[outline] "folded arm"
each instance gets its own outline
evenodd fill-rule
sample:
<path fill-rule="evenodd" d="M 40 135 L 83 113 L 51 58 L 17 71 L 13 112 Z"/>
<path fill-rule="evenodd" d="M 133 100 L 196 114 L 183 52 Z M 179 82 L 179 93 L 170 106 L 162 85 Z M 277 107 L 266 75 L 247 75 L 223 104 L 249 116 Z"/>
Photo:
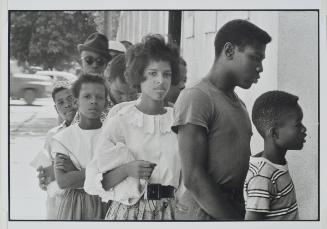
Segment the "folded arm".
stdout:
<path fill-rule="evenodd" d="M 85 169 L 79 170 L 70 171 L 66 171 L 62 166 L 58 165 L 62 160 L 62 154 L 57 153 L 55 159 L 55 177 L 59 187 L 62 189 L 73 188 L 82 188 L 84 184 L 85 178 Z"/>

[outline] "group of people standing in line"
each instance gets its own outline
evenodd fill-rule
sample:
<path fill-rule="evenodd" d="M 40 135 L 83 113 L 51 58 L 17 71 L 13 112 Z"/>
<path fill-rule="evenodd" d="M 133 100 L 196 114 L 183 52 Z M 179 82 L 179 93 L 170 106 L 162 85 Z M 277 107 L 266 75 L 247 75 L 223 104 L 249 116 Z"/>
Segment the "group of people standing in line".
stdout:
<path fill-rule="evenodd" d="M 298 220 L 298 210 L 294 187 L 285 158 L 287 150 L 302 149 L 307 131 L 302 122 L 303 115 L 297 96 L 281 91 L 269 91 L 258 97 L 253 106 L 252 115 L 253 124 L 264 139 L 264 148 L 262 152 L 251 156 L 250 143 L 252 132 L 251 120 L 244 104 L 234 91 L 236 86 L 247 89 L 257 82 L 263 69 L 262 62 L 265 57 L 265 49 L 271 38 L 268 33 L 248 21 L 236 19 L 228 22 L 217 32 L 214 44 L 215 50 L 215 60 L 207 75 L 194 87 L 184 89 L 186 78 L 186 63 L 179 55 L 178 49 L 159 35 L 147 35 L 140 42 L 129 47 L 126 52 L 112 57 L 109 53 L 107 37 L 99 33 L 91 34 L 84 43 L 77 46 L 81 56 L 83 72 L 71 87 L 65 82 L 58 82 L 54 87 L 52 95 L 56 110 L 64 122 L 48 132 L 44 148 L 52 162 L 51 166 L 38 168 L 40 187 L 45 190 L 53 189 L 53 195 L 48 196 L 48 210 L 47 219 L 72 220 Z M 108 80 L 103 76 L 110 61 Z"/>

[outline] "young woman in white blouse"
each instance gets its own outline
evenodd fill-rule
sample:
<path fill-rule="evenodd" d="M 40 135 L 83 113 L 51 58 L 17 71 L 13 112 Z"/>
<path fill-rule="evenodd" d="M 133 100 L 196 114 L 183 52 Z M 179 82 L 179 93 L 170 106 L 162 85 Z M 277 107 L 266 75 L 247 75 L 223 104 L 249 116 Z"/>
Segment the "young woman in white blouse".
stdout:
<path fill-rule="evenodd" d="M 140 43 L 133 46 L 131 54 L 127 59 L 126 78 L 127 82 L 142 91 L 141 95 L 136 103 L 122 108 L 115 116 L 107 120 L 104 126 L 95 151 L 95 156 L 86 170 L 85 190 L 91 194 L 100 196 L 104 202 L 111 200 L 110 206 L 104 219 L 108 220 L 174 220 L 175 193 L 179 185 L 181 168 L 178 153 L 177 137 L 171 130 L 173 119 L 173 109 L 169 107 L 164 107 L 164 98 L 172 84 L 178 83 L 179 74 L 178 70 L 179 56 L 178 52 L 164 41 L 160 36 L 149 36 Z"/>

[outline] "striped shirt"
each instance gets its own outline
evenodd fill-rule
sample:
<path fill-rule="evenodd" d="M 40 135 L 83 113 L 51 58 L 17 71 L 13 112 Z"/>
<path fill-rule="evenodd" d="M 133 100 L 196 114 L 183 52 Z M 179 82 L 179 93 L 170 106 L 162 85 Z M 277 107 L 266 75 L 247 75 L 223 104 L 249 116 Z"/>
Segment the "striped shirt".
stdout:
<path fill-rule="evenodd" d="M 299 218 L 295 191 L 293 182 L 289 173 L 287 164 L 283 165 L 274 164 L 267 159 L 262 157 L 250 157 L 249 169 L 247 175 L 244 186 L 244 195 L 246 206 L 246 211 L 258 212 L 259 213 L 265 213 L 266 220 L 298 220 Z"/>

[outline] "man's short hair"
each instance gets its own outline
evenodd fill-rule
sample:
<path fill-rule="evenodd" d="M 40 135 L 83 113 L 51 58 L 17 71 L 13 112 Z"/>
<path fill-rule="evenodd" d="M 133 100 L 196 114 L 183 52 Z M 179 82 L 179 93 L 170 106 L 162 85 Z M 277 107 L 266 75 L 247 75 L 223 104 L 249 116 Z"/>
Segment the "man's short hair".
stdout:
<path fill-rule="evenodd" d="M 119 54 L 115 57 L 114 57 L 110 64 L 109 71 L 109 76 L 108 78 L 109 82 L 113 82 L 114 81 L 118 78 L 124 83 L 126 83 L 126 81 L 124 75 L 126 68 L 125 54 Z"/>
<path fill-rule="evenodd" d="M 105 89 L 105 96 L 107 99 L 108 93 L 108 88 L 105 81 L 103 77 L 96 75 L 87 74 L 83 74 L 73 83 L 72 88 L 72 92 L 74 97 L 77 98 L 79 97 L 80 91 L 83 83 L 95 83 L 103 85 Z"/>
<path fill-rule="evenodd" d="M 214 44 L 215 46 L 215 58 L 219 58 L 224 46 L 228 41 L 242 49 L 243 48 L 248 45 L 262 44 L 265 45 L 271 41 L 271 38 L 269 34 L 257 26 L 246 20 L 237 19 L 228 22 L 220 28 L 216 35 Z"/>
<path fill-rule="evenodd" d="M 257 98 L 253 106 L 252 113 L 252 120 L 256 128 L 261 136 L 264 137 L 267 130 L 280 122 L 282 117 L 286 114 L 299 108 L 298 99 L 300 99 L 296 96 L 283 91 L 279 91 L 275 90 L 276 91 L 270 91 L 263 94 Z"/>
<path fill-rule="evenodd" d="M 71 86 L 71 82 L 67 81 L 59 81 L 55 82 L 53 86 L 52 93 L 51 92 L 54 103 L 55 101 L 55 97 L 57 93 L 61 91 L 66 89 L 70 90 L 72 85 Z"/>

